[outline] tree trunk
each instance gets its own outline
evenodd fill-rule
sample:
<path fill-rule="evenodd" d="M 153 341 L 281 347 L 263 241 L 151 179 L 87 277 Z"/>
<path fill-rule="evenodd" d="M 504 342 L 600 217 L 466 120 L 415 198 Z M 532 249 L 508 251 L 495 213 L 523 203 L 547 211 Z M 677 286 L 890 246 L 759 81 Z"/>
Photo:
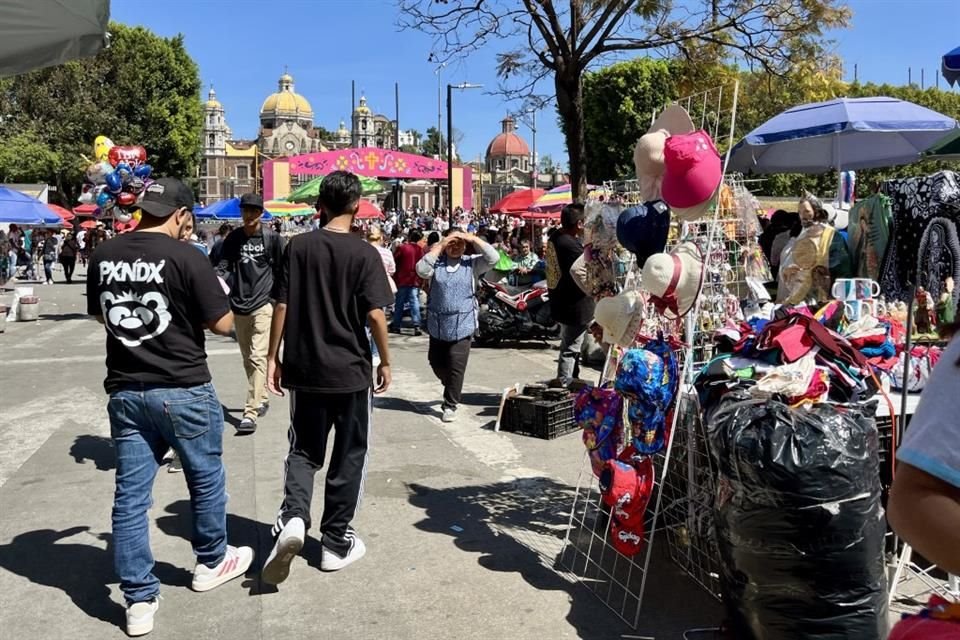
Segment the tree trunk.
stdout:
<path fill-rule="evenodd" d="M 565 122 L 565 139 L 568 152 L 572 198 L 574 202 L 583 202 L 587 195 L 587 172 L 585 131 L 581 80 L 580 74 L 570 70 L 557 71 L 555 81 L 558 109 Z"/>

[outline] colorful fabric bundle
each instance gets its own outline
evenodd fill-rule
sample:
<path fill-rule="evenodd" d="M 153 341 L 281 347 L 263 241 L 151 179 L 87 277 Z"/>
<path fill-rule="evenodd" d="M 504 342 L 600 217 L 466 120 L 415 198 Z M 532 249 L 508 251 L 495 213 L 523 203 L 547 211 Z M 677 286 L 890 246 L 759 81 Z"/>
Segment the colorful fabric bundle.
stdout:
<path fill-rule="evenodd" d="M 650 340 L 644 349 L 629 349 L 621 360 L 614 387 L 630 400 L 628 415 L 634 434 L 633 445 L 640 454 L 650 455 L 660 452 L 666 441 L 667 414 L 675 396 L 678 380 L 678 368 L 672 347 L 662 339 Z"/>
<path fill-rule="evenodd" d="M 629 557 L 638 554 L 643 548 L 645 528 L 644 519 L 653 488 L 655 470 L 651 459 L 647 457 L 628 462 L 621 460 L 609 460 L 601 471 L 599 484 L 604 504 L 611 508 L 610 531 L 610 543 L 622 554 Z"/>

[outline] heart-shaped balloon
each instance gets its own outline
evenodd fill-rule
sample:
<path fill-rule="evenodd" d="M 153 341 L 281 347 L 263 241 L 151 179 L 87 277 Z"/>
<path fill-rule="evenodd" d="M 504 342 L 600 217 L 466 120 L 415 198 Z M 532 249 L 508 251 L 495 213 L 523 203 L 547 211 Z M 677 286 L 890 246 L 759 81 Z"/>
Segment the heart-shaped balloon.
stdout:
<path fill-rule="evenodd" d="M 118 195 L 116 199 L 119 206 L 123 207 L 127 207 L 133 204 L 137 201 L 137 197 L 135 194 L 127 192 L 123 192 Z"/>
<path fill-rule="evenodd" d="M 111 165 L 115 167 L 122 161 L 132 167 L 138 166 L 146 161 L 146 152 L 143 146 L 126 145 L 128 146 L 115 146 L 110 149 L 108 154 Z"/>
<path fill-rule="evenodd" d="M 105 176 L 105 183 L 109 191 L 116 193 L 120 192 L 122 188 L 122 180 L 120 175 L 115 170 Z"/>
<path fill-rule="evenodd" d="M 143 179 L 149 178 L 152 172 L 152 166 L 148 164 L 142 164 L 134 168 L 133 172 L 136 177 Z"/>

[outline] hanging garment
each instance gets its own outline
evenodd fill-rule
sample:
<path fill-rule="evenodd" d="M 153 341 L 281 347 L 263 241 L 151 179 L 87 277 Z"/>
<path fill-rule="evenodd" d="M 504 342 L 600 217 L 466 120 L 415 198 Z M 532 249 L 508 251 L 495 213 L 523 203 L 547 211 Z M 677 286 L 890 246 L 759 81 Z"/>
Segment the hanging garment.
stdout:
<path fill-rule="evenodd" d="M 960 282 L 960 243 L 956 224 L 960 221 L 960 179 L 953 171 L 942 171 L 926 177 L 889 180 L 883 183 L 881 190 L 891 198 L 893 228 L 883 262 L 879 279 L 882 293 L 887 300 L 908 300 L 910 296 L 910 283 L 921 286 L 937 300 L 944 287 L 944 281 L 949 276 Z M 954 306 L 960 296 L 960 287 L 953 291 Z"/>
<path fill-rule="evenodd" d="M 890 238 L 892 221 L 891 200 L 887 195 L 876 194 L 855 204 L 849 213 L 848 234 L 848 243 L 853 262 L 853 277 L 875 279 L 879 278 L 881 266 Z"/>

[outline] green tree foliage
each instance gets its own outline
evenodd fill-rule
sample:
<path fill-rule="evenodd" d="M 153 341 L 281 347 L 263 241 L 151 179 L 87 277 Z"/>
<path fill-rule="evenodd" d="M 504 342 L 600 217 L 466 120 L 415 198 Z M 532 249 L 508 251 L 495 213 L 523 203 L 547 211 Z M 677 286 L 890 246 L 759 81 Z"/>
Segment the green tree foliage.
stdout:
<path fill-rule="evenodd" d="M 585 75 L 583 80 L 584 118 L 587 142 L 587 170 L 590 181 L 595 182 L 632 175 L 634 171 L 632 158 L 634 142 L 649 128 L 652 113 L 677 94 L 670 62 L 648 58 L 638 58 L 616 64 Z"/>
<path fill-rule="evenodd" d="M 139 144 L 145 147 L 156 175 L 188 178 L 194 175 L 199 159 L 202 116 L 198 67 L 186 52 L 182 36 L 163 38 L 144 28 L 111 23 L 111 46 L 96 56 L 0 80 L 0 114 L 5 114 L 0 127 L 0 177 L 17 176 L 19 180 L 55 184 L 65 205 L 73 205 L 79 192 L 87 159 L 91 159 L 93 138 L 102 133 L 118 144 Z M 17 154 L 17 149 L 29 152 L 27 156 Z"/>
<path fill-rule="evenodd" d="M 447 141 L 446 136 L 442 134 L 434 127 L 429 127 L 423 139 L 419 153 L 424 156 L 432 158 L 437 157 L 444 161 L 447 159 Z M 462 134 L 455 129 L 453 138 L 455 145 L 459 137 L 462 138 Z M 459 154 L 454 150 L 454 161 L 459 162 Z"/>

